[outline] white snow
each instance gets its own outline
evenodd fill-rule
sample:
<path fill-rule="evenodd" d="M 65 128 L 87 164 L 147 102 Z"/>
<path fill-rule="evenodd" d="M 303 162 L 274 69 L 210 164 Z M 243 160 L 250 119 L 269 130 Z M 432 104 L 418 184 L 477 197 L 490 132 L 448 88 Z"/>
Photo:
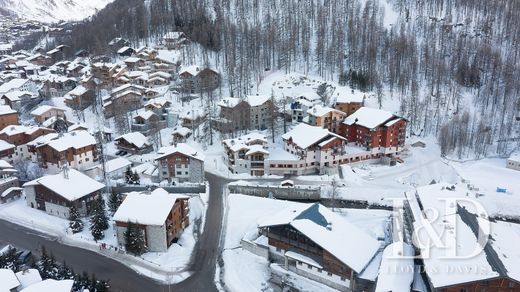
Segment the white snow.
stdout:
<path fill-rule="evenodd" d="M 19 286 L 20 284 L 17 278 L 16 277 L 14 272 L 8 269 L 0 269 L 0 291 L 10 291 L 15 288 Z"/>
<path fill-rule="evenodd" d="M 384 123 L 390 119 L 395 116 L 393 114 L 387 111 L 373 108 L 366 107 L 362 107 L 354 113 L 349 116 L 345 119 L 344 124 L 351 125 L 355 124 L 360 125 L 369 129 L 372 129 Z"/>
<path fill-rule="evenodd" d="M 37 269 L 27 269 L 27 270 L 21 271 L 16 273 L 16 277 L 17 277 L 20 283 L 22 289 L 25 288 L 29 287 L 31 285 L 42 281 L 42 279 Z"/>
<path fill-rule="evenodd" d="M 180 153 L 191 158 L 198 159 L 196 160 L 204 161 L 205 158 L 203 152 L 199 151 L 196 150 L 187 144 L 185 143 L 180 143 L 178 144 L 173 146 L 169 146 L 163 147 L 158 151 L 159 156 L 155 159 L 158 160 L 165 157 L 166 157 L 175 153 Z"/>
<path fill-rule="evenodd" d="M 70 201 L 74 201 L 80 199 L 85 196 L 105 188 L 105 185 L 94 180 L 80 172 L 74 169 L 68 169 L 68 178 L 65 178 L 63 171 L 58 174 L 45 176 L 24 184 L 24 186 L 36 185 L 39 184 L 63 197 L 64 198 Z"/>
<path fill-rule="evenodd" d="M 290 131 L 282 135 L 283 140 L 288 140 L 292 138 L 292 142 L 302 149 L 305 149 L 309 147 L 323 139 L 329 136 L 338 138 L 344 140 L 346 140 L 340 136 L 330 132 L 328 130 L 321 127 L 316 127 L 301 123 L 299 124 Z"/>
<path fill-rule="evenodd" d="M 414 250 L 411 245 L 401 242 L 396 242 L 387 246 L 384 251 L 377 281 L 376 292 L 408 291 L 410 290 L 414 277 L 414 261 L 412 257 L 414 256 Z"/>
<path fill-rule="evenodd" d="M 145 193 L 139 193 L 133 192 L 128 194 L 119 208 L 113 217 L 113 221 L 124 222 L 130 222 L 145 225 L 161 226 L 165 224 L 167 218 L 171 212 L 173 207 L 178 199 L 187 198 L 187 197 L 168 193 L 163 189 L 158 188 L 149 194 Z"/>
<path fill-rule="evenodd" d="M 74 281 L 72 280 L 60 280 L 48 279 L 41 282 L 32 285 L 20 291 L 23 292 L 71 292 Z"/>
<path fill-rule="evenodd" d="M 97 143 L 95 138 L 88 132 L 84 130 L 74 131 L 69 133 L 65 133 L 61 136 L 59 136 L 55 139 L 48 142 L 47 145 L 51 147 L 57 151 L 60 152 L 64 151 L 70 148 L 79 149 L 89 146 L 95 146 Z"/>
<path fill-rule="evenodd" d="M 49 111 L 53 110 L 60 111 L 64 112 L 65 110 L 64 109 L 53 106 L 47 105 L 42 105 L 40 106 L 31 112 L 31 115 L 35 116 L 39 116 L 44 114 Z"/>
<path fill-rule="evenodd" d="M 148 145 L 150 145 L 148 139 L 142 133 L 138 132 L 131 132 L 118 137 L 114 140 L 118 140 L 122 139 L 125 140 L 129 143 L 134 145 L 138 148 L 142 148 Z"/>

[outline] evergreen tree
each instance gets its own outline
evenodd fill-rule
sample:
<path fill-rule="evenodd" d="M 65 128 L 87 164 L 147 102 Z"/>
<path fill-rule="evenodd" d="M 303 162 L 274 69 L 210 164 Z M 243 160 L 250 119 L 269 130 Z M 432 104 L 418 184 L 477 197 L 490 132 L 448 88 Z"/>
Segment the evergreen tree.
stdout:
<path fill-rule="evenodd" d="M 80 275 L 76 275 L 73 287 L 74 292 L 75 291 L 83 291 L 90 288 L 91 286 L 91 282 L 89 277 L 87 273 L 85 272 L 84 272 Z"/>
<path fill-rule="evenodd" d="M 137 225 L 131 222 L 128 222 L 127 230 L 126 230 L 124 235 L 125 239 L 125 247 L 127 251 L 135 255 L 139 255 L 143 254 L 146 250 L 144 235 L 141 231 Z"/>
<path fill-rule="evenodd" d="M 59 277 L 59 268 L 57 264 L 56 263 L 54 256 L 52 254 L 49 256 L 44 246 L 42 246 L 42 254 L 39 261 L 35 264 L 35 267 L 39 272 L 43 280 L 44 279 L 58 279 Z"/>
<path fill-rule="evenodd" d="M 108 218 L 106 214 L 105 207 L 105 203 L 102 197 L 100 195 L 93 203 L 93 207 L 91 211 L 90 224 L 90 228 L 93 238 L 97 241 L 104 238 L 104 231 L 108 229 L 109 225 L 108 224 Z"/>
<path fill-rule="evenodd" d="M 116 212 L 120 205 L 121 205 L 122 201 L 121 195 L 112 190 L 108 203 L 109 209 L 112 215 L 113 214 Z"/>
<path fill-rule="evenodd" d="M 19 271 L 20 266 L 18 263 L 17 258 L 17 254 L 18 252 L 16 248 L 10 247 L 9 247 L 7 251 L 2 255 L 0 257 L 0 268 L 7 269 L 11 270 L 15 272 Z"/>
<path fill-rule="evenodd" d="M 69 208 L 69 226 L 74 234 L 82 231 L 84 227 L 82 220 L 80 218 L 78 209 L 73 205 Z"/>
<path fill-rule="evenodd" d="M 128 184 L 132 184 L 132 182 L 133 174 L 130 166 L 128 166 L 125 172 L 125 182 Z"/>
<path fill-rule="evenodd" d="M 59 279 L 61 280 L 65 280 L 69 279 L 73 280 L 75 279 L 75 275 L 73 270 L 70 268 L 68 266 L 66 262 L 65 261 L 61 267 L 60 265 L 59 272 Z"/>

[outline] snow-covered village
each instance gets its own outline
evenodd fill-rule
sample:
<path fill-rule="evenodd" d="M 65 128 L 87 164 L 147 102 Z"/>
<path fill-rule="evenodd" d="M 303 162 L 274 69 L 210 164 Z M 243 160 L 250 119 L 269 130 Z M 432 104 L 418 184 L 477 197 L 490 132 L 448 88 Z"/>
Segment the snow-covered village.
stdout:
<path fill-rule="evenodd" d="M 342 291 L 367 292 L 520 292 L 520 220 L 520 27 L 518 20 L 520 2 L 512 1 L 306 0 L 267 1 L 245 0 L 0 0 L 0 292 L 205 291 L 235 292 Z"/>

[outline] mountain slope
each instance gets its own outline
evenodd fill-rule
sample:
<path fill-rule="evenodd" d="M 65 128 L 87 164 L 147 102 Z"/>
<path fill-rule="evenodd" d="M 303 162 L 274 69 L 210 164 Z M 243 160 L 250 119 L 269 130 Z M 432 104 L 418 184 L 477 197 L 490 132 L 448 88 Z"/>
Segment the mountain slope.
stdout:
<path fill-rule="evenodd" d="M 29 0 L 0 0 L 0 6 L 5 10 L 24 18 L 38 20 L 44 22 L 54 22 L 62 20 L 81 20 L 94 14 L 98 10 L 103 8 L 114 0 Z"/>

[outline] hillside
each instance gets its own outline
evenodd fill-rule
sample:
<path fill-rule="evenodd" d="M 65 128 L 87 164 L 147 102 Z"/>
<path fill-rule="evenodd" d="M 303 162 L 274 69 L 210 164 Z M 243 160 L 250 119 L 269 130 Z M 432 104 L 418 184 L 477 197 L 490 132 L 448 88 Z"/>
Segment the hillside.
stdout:
<path fill-rule="evenodd" d="M 151 0 L 148 6 L 113 5 L 74 31 L 71 44 L 102 53 L 106 53 L 105 43 L 115 36 L 124 36 L 137 45 L 157 42 L 166 31 L 175 30 L 183 31 L 192 39 L 209 50 L 201 54 L 188 52 L 189 61 L 205 62 L 209 55 L 224 74 L 226 93 L 235 96 L 254 94 L 259 82 L 270 71 L 294 72 L 318 76 L 324 79 L 348 84 L 360 90 L 377 94 L 381 106 L 388 100 L 397 102 L 398 113 L 410 120 L 410 133 L 423 136 L 434 135 L 440 138 L 443 155 L 455 155 L 459 158 L 498 155 L 506 156 L 520 146 L 520 45 L 520 29 L 513 21 L 520 11 L 520 2 L 461 1 L 449 6 L 442 0 L 419 2 L 407 0 L 307 1 L 177 0 Z"/>
<path fill-rule="evenodd" d="M 67 21 L 74 20 L 81 20 L 94 14 L 99 10 L 105 7 L 109 3 L 113 0 L 91 0 L 87 1 L 83 0 L 0 0 L 0 7 L 9 12 L 28 19 L 36 19 L 43 22 L 54 22 L 63 20 Z"/>

